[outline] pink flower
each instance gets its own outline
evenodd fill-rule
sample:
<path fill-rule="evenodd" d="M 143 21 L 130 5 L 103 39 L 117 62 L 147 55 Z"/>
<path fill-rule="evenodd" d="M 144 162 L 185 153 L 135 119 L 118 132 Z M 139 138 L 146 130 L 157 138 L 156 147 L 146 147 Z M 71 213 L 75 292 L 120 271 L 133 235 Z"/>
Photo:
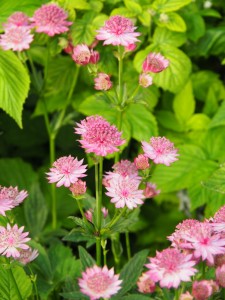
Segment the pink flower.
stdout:
<path fill-rule="evenodd" d="M 92 48 L 90 51 L 91 54 L 89 63 L 94 64 L 95 64 L 99 61 L 100 57 L 100 55 L 98 51 L 94 51 Z"/>
<path fill-rule="evenodd" d="M 225 264 L 223 264 L 223 265 L 216 268 L 216 279 L 218 283 L 221 287 L 225 288 Z"/>
<path fill-rule="evenodd" d="M 73 23 L 71 22 L 66 21 L 67 15 L 67 14 L 62 8 L 57 5 L 53 3 L 51 4 L 45 4 L 43 5 L 38 9 L 34 12 L 34 16 L 31 19 L 32 23 L 33 21 L 33 26 L 36 27 L 36 31 L 45 33 L 50 36 L 52 36 L 68 31 L 68 27 Z"/>
<path fill-rule="evenodd" d="M 150 258 L 150 263 L 145 266 L 150 269 L 147 273 L 151 279 L 155 282 L 159 282 L 160 287 L 170 288 L 172 287 L 177 288 L 183 280 L 184 282 L 191 281 L 191 277 L 198 271 L 193 267 L 196 262 L 191 259 L 192 255 L 186 255 L 182 253 L 177 249 L 167 248 L 161 252 L 157 252 L 156 257 L 154 258 Z"/>
<path fill-rule="evenodd" d="M 7 257 L 11 257 L 18 258 L 20 255 L 20 251 L 24 249 L 25 250 L 29 248 L 29 247 L 26 243 L 31 239 L 27 237 L 29 233 L 27 232 L 23 232 L 24 228 L 24 226 L 18 228 L 18 225 L 14 225 L 12 228 L 8 223 L 6 228 L 1 226 L 0 229 L 0 254 L 4 255 Z"/>
<path fill-rule="evenodd" d="M 27 191 L 23 190 L 19 192 L 17 187 L 14 188 L 10 186 L 9 188 L 4 187 L 0 187 L 0 214 L 4 216 L 5 216 L 5 211 L 11 210 L 13 208 L 23 202 L 23 201 L 28 195 Z"/>
<path fill-rule="evenodd" d="M 192 295 L 187 291 L 186 293 L 182 293 L 179 298 L 179 300 L 193 300 L 194 299 Z"/>
<path fill-rule="evenodd" d="M 8 28 L 13 25 L 20 27 L 23 26 L 29 26 L 29 17 L 25 14 L 22 12 L 17 12 L 13 13 L 7 20 L 7 23 L 3 24 L 4 29 Z"/>
<path fill-rule="evenodd" d="M 150 53 L 145 60 L 142 67 L 144 73 L 149 72 L 157 73 L 162 71 L 168 67 L 169 65 L 169 60 L 165 59 L 160 53 Z"/>
<path fill-rule="evenodd" d="M 139 80 L 139 85 L 140 85 L 145 88 L 150 87 L 148 86 L 152 85 L 152 78 L 149 74 L 143 73 L 141 75 L 140 73 Z"/>
<path fill-rule="evenodd" d="M 156 184 L 155 184 L 148 182 L 147 182 L 144 190 L 144 194 L 145 198 L 152 198 L 159 194 L 160 192 L 161 191 L 156 189 Z"/>
<path fill-rule="evenodd" d="M 78 179 L 76 182 L 71 185 L 69 189 L 75 197 L 80 196 L 84 194 L 85 194 L 87 188 L 86 187 L 86 182 L 82 181 L 83 180 Z"/>
<path fill-rule="evenodd" d="M 87 210 L 84 214 L 87 220 L 92 223 L 93 221 L 93 216 L 94 210 L 91 208 Z M 108 209 L 107 209 L 104 207 L 103 206 L 101 210 L 102 212 L 104 220 L 108 215 Z"/>
<path fill-rule="evenodd" d="M 29 248 L 27 249 L 23 249 L 18 252 L 20 252 L 20 256 L 17 259 L 18 261 L 24 265 L 25 265 L 31 262 L 35 259 L 36 259 L 39 254 L 37 249 L 31 250 L 33 249 Z"/>
<path fill-rule="evenodd" d="M 75 133 L 81 134 L 82 138 L 79 142 L 80 142 L 83 148 L 85 148 L 87 153 L 93 152 L 97 155 L 101 156 L 105 156 L 108 154 L 113 153 L 120 150 L 117 147 L 121 146 L 126 141 L 121 139 L 121 134 L 114 125 L 110 125 L 105 119 L 100 116 L 92 116 L 88 117 L 84 120 L 82 120 L 80 124 L 77 122 L 77 128 L 75 128 Z"/>
<path fill-rule="evenodd" d="M 114 174 L 116 175 L 110 180 L 110 186 L 106 186 L 107 191 L 109 191 L 105 194 L 111 198 L 111 202 L 114 203 L 116 208 L 122 208 L 126 206 L 130 209 L 136 208 L 138 204 L 143 204 L 142 198 L 143 199 L 144 198 L 143 191 L 138 189 L 139 185 L 140 182 L 135 179 L 133 179 L 128 176 L 124 177 L 118 174 Z"/>
<path fill-rule="evenodd" d="M 53 163 L 53 168 L 50 168 L 50 172 L 46 173 L 48 175 L 47 178 L 51 184 L 52 183 L 57 182 L 56 186 L 59 187 L 63 185 L 66 187 L 68 187 L 78 181 L 78 179 L 86 176 L 84 173 L 88 170 L 86 169 L 87 165 L 82 165 L 83 161 L 83 159 L 79 162 L 77 158 L 75 158 L 70 155 L 69 156 L 65 156 L 60 158 Z"/>
<path fill-rule="evenodd" d="M 133 43 L 134 44 L 130 44 L 125 47 L 125 51 L 128 52 L 134 51 L 136 49 L 137 45 Z"/>
<path fill-rule="evenodd" d="M 139 278 L 137 283 L 138 289 L 139 292 L 144 293 L 153 293 L 155 291 L 156 287 L 155 282 L 152 280 L 150 278 L 146 273 L 142 273 L 142 274 Z"/>
<path fill-rule="evenodd" d="M 112 83 L 110 79 L 110 76 L 104 73 L 98 73 L 98 76 L 95 78 L 94 79 L 95 84 L 94 88 L 97 90 L 106 90 L 104 91 L 111 89 L 112 85 Z"/>
<path fill-rule="evenodd" d="M 205 280 L 200 280 L 202 281 L 194 281 L 193 283 L 192 290 L 192 294 L 196 300 L 205 300 L 209 298 L 213 293 L 213 289 L 212 286 L 209 281 Z"/>
<path fill-rule="evenodd" d="M 96 300 L 102 298 L 111 298 L 111 296 L 116 294 L 120 289 L 121 288 L 120 284 L 122 283 L 122 280 L 119 280 L 119 275 L 115 275 L 114 273 L 114 269 L 113 268 L 109 270 L 106 265 L 102 268 L 101 268 L 96 265 L 90 268 L 87 268 L 85 272 L 82 272 L 82 277 L 78 281 L 79 286 L 82 293 L 90 297 L 90 300 Z"/>
<path fill-rule="evenodd" d="M 217 232 L 225 232 L 225 205 L 221 207 L 215 214 L 212 220 L 212 224 L 211 222 L 213 229 Z"/>
<path fill-rule="evenodd" d="M 177 150 L 178 149 L 174 148 L 174 144 L 164 137 L 153 137 L 150 139 L 150 143 L 148 143 L 144 141 L 142 143 L 142 147 L 145 155 L 154 161 L 154 163 L 159 164 L 164 164 L 168 166 L 173 162 L 177 160 L 177 158 L 176 157 L 180 154 L 177 154 Z"/>
<path fill-rule="evenodd" d="M 73 48 L 73 52 L 72 57 L 75 62 L 80 65 L 87 65 L 89 62 L 91 55 L 91 53 L 87 45 L 83 44 L 79 44 L 81 45 L 78 45 Z"/>
<path fill-rule="evenodd" d="M 12 49 L 14 51 L 21 51 L 30 48 L 30 44 L 33 40 L 33 36 L 30 32 L 30 31 L 29 27 L 12 25 L 10 27 L 5 28 L 5 33 L 0 36 L 0 45 L 4 50 L 8 50 Z"/>
<path fill-rule="evenodd" d="M 116 45 L 121 45 L 126 47 L 138 41 L 136 37 L 140 35 L 140 33 L 138 32 L 134 32 L 137 27 L 135 27 L 130 19 L 117 15 L 118 16 L 114 16 L 110 17 L 110 19 L 106 21 L 104 26 L 98 30 L 97 31 L 98 33 L 96 37 L 99 40 L 104 40 L 103 46 L 104 45 L 108 45 L 110 44 L 115 46 Z"/>
<path fill-rule="evenodd" d="M 150 166 L 148 159 L 148 157 L 143 154 L 139 154 L 134 160 L 134 163 L 137 169 L 142 170 L 148 169 Z"/>

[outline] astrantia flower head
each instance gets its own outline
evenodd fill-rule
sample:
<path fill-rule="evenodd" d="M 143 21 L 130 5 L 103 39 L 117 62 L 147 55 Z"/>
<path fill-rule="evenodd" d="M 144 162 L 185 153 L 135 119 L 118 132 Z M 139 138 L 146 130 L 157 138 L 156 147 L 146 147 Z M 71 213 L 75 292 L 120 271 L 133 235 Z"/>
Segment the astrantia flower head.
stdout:
<path fill-rule="evenodd" d="M 68 187 L 78 181 L 78 179 L 86 176 L 85 172 L 87 171 L 86 167 L 88 167 L 86 165 L 82 165 L 83 161 L 83 159 L 79 162 L 77 158 L 75 158 L 70 155 L 69 156 L 65 156 L 60 158 L 53 163 L 53 167 L 51 169 L 50 167 L 50 172 L 46 173 L 48 175 L 47 178 L 51 184 L 52 183 L 57 182 L 56 186 L 59 187 L 63 185 L 66 187 Z"/>
<path fill-rule="evenodd" d="M 95 64 L 99 61 L 100 57 L 100 55 L 98 51 L 94 51 L 92 48 L 90 51 L 91 54 L 89 63 L 94 64 Z"/>
<path fill-rule="evenodd" d="M 108 74 L 102 73 L 98 73 L 97 77 L 95 78 L 94 79 L 95 84 L 94 88 L 97 90 L 106 90 L 104 91 L 111 89 L 112 87 L 112 81 L 110 80 L 110 76 Z"/>
<path fill-rule="evenodd" d="M 80 196 L 84 194 L 85 194 L 87 188 L 86 187 L 86 182 L 83 181 L 79 179 L 77 181 L 70 186 L 70 188 L 69 188 L 73 195 L 73 196 L 78 197 L 76 196 Z"/>
<path fill-rule="evenodd" d="M 192 295 L 187 291 L 186 293 L 182 293 L 179 298 L 179 300 L 193 300 L 194 299 Z"/>
<path fill-rule="evenodd" d="M 183 280 L 184 282 L 191 281 L 191 277 L 198 271 L 192 267 L 197 263 L 191 259 L 192 255 L 186 255 L 182 253 L 177 249 L 169 248 L 157 253 L 155 258 L 150 258 L 150 263 L 145 266 L 150 270 L 146 272 L 149 276 L 154 282 L 159 282 L 160 287 L 171 288 L 177 288 Z"/>
<path fill-rule="evenodd" d="M 194 281 L 192 287 L 192 294 L 196 300 L 205 300 L 207 299 L 213 294 L 213 290 L 212 286 L 208 280 L 202 280 L 200 281 Z"/>
<path fill-rule="evenodd" d="M 221 207 L 215 214 L 212 220 L 212 224 L 213 228 L 216 232 L 225 232 L 225 205 Z"/>
<path fill-rule="evenodd" d="M 15 25 L 19 27 L 22 26 L 29 26 L 29 18 L 25 13 L 21 12 L 17 12 L 13 13 L 7 20 L 7 23 L 3 24 L 3 26 L 5 29 L 13 25 Z"/>
<path fill-rule="evenodd" d="M 130 209 L 136 208 L 138 204 L 143 204 L 142 198 L 143 199 L 144 199 L 143 190 L 139 190 L 138 188 L 140 182 L 135 179 L 133 179 L 128 176 L 124 177 L 118 174 L 114 174 L 116 175 L 110 180 L 110 185 L 105 187 L 107 190 L 106 195 L 110 197 L 112 203 L 115 203 L 115 207 L 118 208 L 122 208 L 126 206 Z"/>
<path fill-rule="evenodd" d="M 125 143 L 125 140 L 121 140 L 121 134 L 114 125 L 110 125 L 102 116 L 95 116 L 87 117 L 86 119 L 81 121 L 81 124 L 77 123 L 77 127 L 75 129 L 75 133 L 81 134 L 82 139 L 78 141 L 80 142 L 83 148 L 85 148 L 86 152 L 89 153 L 93 152 L 97 155 L 102 156 L 119 151 L 118 147 Z"/>
<path fill-rule="evenodd" d="M 45 4 L 35 11 L 33 16 L 31 19 L 32 23 L 33 21 L 33 26 L 36 27 L 36 31 L 45 33 L 50 36 L 52 36 L 68 31 L 69 27 L 72 23 L 73 22 L 66 21 L 67 17 L 67 13 L 60 7 L 53 3 L 51 4 Z"/>
<path fill-rule="evenodd" d="M 29 248 L 29 247 L 26 243 L 31 239 L 27 237 L 29 233 L 27 232 L 23 232 L 25 226 L 18 228 L 17 224 L 12 227 L 8 223 L 6 228 L 1 226 L 0 229 L 0 254 L 4 255 L 7 257 L 12 257 L 16 258 L 20 257 L 20 251 L 24 249 L 25 250 Z"/>
<path fill-rule="evenodd" d="M 23 249 L 18 252 L 20 252 L 20 256 L 17 259 L 18 261 L 24 265 L 25 265 L 31 262 L 35 259 L 36 259 L 39 254 L 38 250 L 36 249 L 33 250 L 30 248 L 26 249 Z"/>
<path fill-rule="evenodd" d="M 140 33 L 135 31 L 136 28 L 130 19 L 117 15 L 118 16 L 114 16 L 110 17 L 110 19 L 106 21 L 104 26 L 98 30 L 97 31 L 98 33 L 96 37 L 99 40 L 104 40 L 103 46 L 104 45 L 108 45 L 110 44 L 115 46 L 116 45 L 121 45 L 126 47 L 137 42 L 138 40 L 136 37 L 140 35 Z"/>
<path fill-rule="evenodd" d="M 160 192 L 160 190 L 157 190 L 156 184 L 148 182 L 147 182 L 144 190 L 144 194 L 145 198 L 152 198 L 159 194 Z"/>
<path fill-rule="evenodd" d="M 117 294 L 121 287 L 122 280 L 119 280 L 119 275 L 115 275 L 114 273 L 114 269 L 113 268 L 109 270 L 106 265 L 102 268 L 101 268 L 96 265 L 94 266 L 86 269 L 86 271 L 82 273 L 82 277 L 78 281 L 79 286 L 82 293 L 90 297 L 90 300 L 96 300 L 102 298 L 107 298 L 108 299 L 113 295 Z"/>
<path fill-rule="evenodd" d="M 91 55 L 91 53 L 87 45 L 83 44 L 82 44 L 75 46 L 73 49 L 72 59 L 79 65 L 87 65 L 89 62 Z"/>
<path fill-rule="evenodd" d="M 141 75 L 140 73 L 139 80 L 139 85 L 140 85 L 145 88 L 150 87 L 148 86 L 152 85 L 152 78 L 149 74 L 143 73 Z"/>
<path fill-rule="evenodd" d="M 134 160 L 134 163 L 137 169 L 142 170 L 148 169 L 150 166 L 148 159 L 148 157 L 143 154 L 139 154 Z"/>
<path fill-rule="evenodd" d="M 160 72 L 167 68 L 169 65 L 169 60 L 165 59 L 160 53 L 150 53 L 145 60 L 142 67 L 143 72 L 148 73 L 146 72 L 151 72 L 156 73 Z"/>
<path fill-rule="evenodd" d="M 14 51 L 19 51 L 19 52 L 30 48 L 30 44 L 33 40 L 33 36 L 30 32 L 30 31 L 29 27 L 12 25 L 10 27 L 5 28 L 5 33 L 0 36 L 0 45 L 4 50 L 8 50 L 12 49 Z"/>
<path fill-rule="evenodd" d="M 155 291 L 156 287 L 155 283 L 154 281 L 150 279 L 149 275 L 145 273 L 141 273 L 143 274 L 139 277 L 137 284 L 139 292 L 144 293 L 153 293 Z"/>
<path fill-rule="evenodd" d="M 174 144 L 164 137 L 153 137 L 150 139 L 150 143 L 148 143 L 144 141 L 142 143 L 142 147 L 144 152 L 146 156 L 153 160 L 155 164 L 164 164 L 168 166 L 173 162 L 177 160 L 177 156 L 179 156 L 179 154 L 177 154 L 177 150 L 174 146 Z"/>

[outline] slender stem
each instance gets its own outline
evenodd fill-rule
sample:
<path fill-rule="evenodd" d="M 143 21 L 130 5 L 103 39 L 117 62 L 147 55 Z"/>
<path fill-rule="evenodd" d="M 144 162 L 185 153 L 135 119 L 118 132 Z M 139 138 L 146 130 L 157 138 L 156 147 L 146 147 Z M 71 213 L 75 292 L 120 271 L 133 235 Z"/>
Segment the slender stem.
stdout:
<path fill-rule="evenodd" d="M 107 265 L 107 253 L 106 246 L 103 250 L 104 266 L 105 265 Z"/>
<path fill-rule="evenodd" d="M 27 56 L 29 60 L 33 76 L 34 76 L 35 84 L 38 92 L 39 90 L 39 82 L 37 72 L 32 59 L 32 56 L 31 56 L 29 51 L 25 52 L 27 53 Z"/>
<path fill-rule="evenodd" d="M 126 243 L 126 247 L 128 260 L 132 259 L 131 258 L 131 252 L 130 243 L 129 232 L 125 232 Z"/>
<path fill-rule="evenodd" d="M 9 270 L 9 274 L 13 282 L 16 289 L 17 297 L 18 295 L 18 300 L 23 300 L 23 299 L 20 292 L 16 281 L 12 271 L 11 266 L 10 266 Z"/>
<path fill-rule="evenodd" d="M 55 229 L 57 225 L 57 213 L 56 196 L 56 188 L 54 184 L 51 185 L 52 203 L 51 211 L 52 215 L 52 228 Z M 50 165 L 52 165 L 55 160 L 55 136 L 54 134 L 50 134 L 50 141 L 49 139 L 50 147 Z"/>
<path fill-rule="evenodd" d="M 39 296 L 37 288 L 36 281 L 35 279 L 33 281 L 33 277 L 34 279 L 35 277 L 33 272 L 30 266 L 29 265 L 28 263 L 28 268 L 32 276 L 32 280 L 35 292 L 36 296 L 36 299 L 39 300 Z"/>
<path fill-rule="evenodd" d="M 85 221 L 86 219 L 86 217 L 85 217 L 83 209 L 81 205 L 80 200 L 79 200 L 75 198 L 79 209 L 81 214 Z"/>
<path fill-rule="evenodd" d="M 122 125 L 122 121 L 123 111 L 119 111 L 117 122 L 117 127 L 119 131 L 121 131 Z M 115 157 L 114 163 L 115 163 L 119 162 L 120 156 L 120 152 L 118 152 L 120 151 L 116 152 Z"/>
<path fill-rule="evenodd" d="M 119 102 L 121 105 L 123 97 L 122 78 L 123 64 L 123 47 L 121 46 L 118 47 L 119 59 L 118 57 L 119 63 L 118 74 L 119 94 Z"/>
<path fill-rule="evenodd" d="M 137 85 L 136 89 L 134 91 L 130 97 L 129 98 L 128 102 L 132 102 L 133 99 L 136 95 L 140 87 L 140 85 Z"/>
<path fill-rule="evenodd" d="M 118 221 L 123 215 L 126 211 L 126 206 L 125 206 L 116 217 L 114 217 L 111 221 L 106 227 L 106 228 L 110 228 L 118 222 Z"/>
<path fill-rule="evenodd" d="M 101 239 L 102 238 L 98 237 L 96 239 L 96 257 L 97 265 L 100 266 L 101 266 Z"/>

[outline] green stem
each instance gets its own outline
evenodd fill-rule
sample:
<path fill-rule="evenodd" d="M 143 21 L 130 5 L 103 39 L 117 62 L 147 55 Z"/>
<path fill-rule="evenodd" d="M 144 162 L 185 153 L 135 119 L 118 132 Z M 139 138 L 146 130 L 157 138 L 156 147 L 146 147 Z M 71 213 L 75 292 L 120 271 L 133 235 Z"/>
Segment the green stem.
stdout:
<path fill-rule="evenodd" d="M 57 225 L 57 214 L 56 197 L 56 188 L 54 184 L 51 185 L 52 203 L 51 211 L 52 215 L 52 228 L 55 229 Z M 52 165 L 55 160 L 55 136 L 54 134 L 50 134 L 50 163 L 51 167 Z"/>
<path fill-rule="evenodd" d="M 16 289 L 16 293 L 17 293 L 18 300 L 23 300 L 23 299 L 20 292 L 16 281 L 12 271 L 11 266 L 10 266 L 9 270 L 9 274 L 13 282 Z"/>
<path fill-rule="evenodd" d="M 135 97 L 138 91 L 139 91 L 140 85 L 138 85 L 132 94 L 129 98 L 128 102 L 132 102 L 134 97 Z"/>
<path fill-rule="evenodd" d="M 126 211 L 126 205 L 120 212 L 117 216 L 116 214 L 116 218 L 114 215 L 114 217 L 109 224 L 105 225 L 107 226 L 105 227 L 110 229 L 113 225 L 117 223 L 118 221 L 123 215 Z"/>
<path fill-rule="evenodd" d="M 34 274 L 30 266 L 28 264 L 28 268 L 32 276 L 32 282 L 33 284 L 36 296 L 35 298 L 38 300 L 39 300 L 38 290 L 37 289 L 36 280 L 34 279 L 33 278 L 35 278 Z"/>
<path fill-rule="evenodd" d="M 37 72 L 32 59 L 32 56 L 31 56 L 29 51 L 25 52 L 27 53 L 27 57 L 28 57 L 31 68 L 32 74 L 33 74 L 36 87 L 37 91 L 39 91 L 39 82 Z"/>
<path fill-rule="evenodd" d="M 118 75 L 119 93 L 118 93 L 119 98 L 119 102 L 121 105 L 123 97 L 122 79 L 123 63 L 123 47 L 121 46 L 118 47 L 119 59 L 118 57 L 119 62 Z"/>
<path fill-rule="evenodd" d="M 86 219 L 86 217 L 85 217 L 83 209 L 81 205 L 80 200 L 79 200 L 75 198 L 79 209 L 81 214 L 85 221 Z"/>
<path fill-rule="evenodd" d="M 129 232 L 125 232 L 126 243 L 126 247 L 128 260 L 132 259 L 131 258 L 131 252 L 130 243 Z"/>
<path fill-rule="evenodd" d="M 100 266 L 101 266 L 101 239 L 102 238 L 98 237 L 96 239 L 96 257 L 97 265 Z"/>

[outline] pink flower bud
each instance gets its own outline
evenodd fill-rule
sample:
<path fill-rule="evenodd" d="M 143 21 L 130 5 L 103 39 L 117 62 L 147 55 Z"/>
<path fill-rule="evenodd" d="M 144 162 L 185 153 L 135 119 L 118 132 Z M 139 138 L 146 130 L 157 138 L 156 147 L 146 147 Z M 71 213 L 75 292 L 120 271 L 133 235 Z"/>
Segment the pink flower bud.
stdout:
<path fill-rule="evenodd" d="M 107 209 L 104 207 L 103 206 L 101 210 L 103 214 L 104 219 L 105 218 L 108 216 L 108 209 Z"/>
<path fill-rule="evenodd" d="M 137 169 L 142 170 L 144 170 L 150 167 L 150 165 L 148 161 L 148 157 L 147 157 L 143 154 L 139 154 L 138 157 L 137 156 L 134 160 L 134 163 Z"/>
<path fill-rule="evenodd" d="M 129 45 L 125 47 L 125 51 L 128 52 L 134 51 L 136 48 L 137 46 L 134 42 L 133 44 L 129 44 Z"/>
<path fill-rule="evenodd" d="M 204 280 L 200 281 L 194 281 L 193 283 L 192 290 L 192 294 L 196 300 L 205 300 L 209 298 L 213 293 L 213 289 L 212 286 L 208 280 Z"/>
<path fill-rule="evenodd" d="M 95 89 L 98 90 L 108 90 L 112 87 L 112 83 L 110 79 L 110 76 L 104 73 L 100 73 L 97 75 L 99 76 L 94 79 L 95 85 Z"/>
<path fill-rule="evenodd" d="M 87 45 L 83 44 L 79 44 L 81 45 L 78 45 L 73 48 L 73 52 L 72 57 L 75 62 L 80 65 L 87 65 L 89 63 L 91 55 L 91 53 Z"/>
<path fill-rule="evenodd" d="M 93 209 L 88 209 L 90 210 L 87 210 L 84 214 L 87 220 L 92 223 L 93 215 Z"/>
<path fill-rule="evenodd" d="M 145 273 L 141 273 L 143 274 L 140 276 L 138 281 L 137 284 L 139 292 L 144 293 L 153 293 L 155 291 L 156 287 L 156 286 L 155 282 L 151 280 L 149 276 Z"/>
<path fill-rule="evenodd" d="M 152 198 L 154 197 L 160 193 L 160 190 L 156 190 L 156 185 L 152 183 L 148 182 L 147 181 L 146 186 L 144 190 L 144 194 L 145 198 Z"/>
<path fill-rule="evenodd" d="M 95 64 L 99 61 L 100 57 L 100 55 L 98 51 L 93 51 L 91 48 L 90 52 L 91 54 L 89 63 L 94 64 Z"/>
<path fill-rule="evenodd" d="M 193 296 L 187 291 L 186 293 L 182 293 L 179 298 L 179 300 L 193 300 Z"/>
<path fill-rule="evenodd" d="M 77 181 L 71 185 L 69 189 L 75 197 L 78 196 L 85 194 L 86 190 L 86 182 L 82 181 L 83 180 L 78 179 L 78 181 Z"/>
<path fill-rule="evenodd" d="M 152 85 L 152 78 L 149 74 L 143 73 L 141 75 L 140 73 L 139 80 L 139 85 L 140 85 L 145 88 L 150 87 L 148 86 Z"/>

